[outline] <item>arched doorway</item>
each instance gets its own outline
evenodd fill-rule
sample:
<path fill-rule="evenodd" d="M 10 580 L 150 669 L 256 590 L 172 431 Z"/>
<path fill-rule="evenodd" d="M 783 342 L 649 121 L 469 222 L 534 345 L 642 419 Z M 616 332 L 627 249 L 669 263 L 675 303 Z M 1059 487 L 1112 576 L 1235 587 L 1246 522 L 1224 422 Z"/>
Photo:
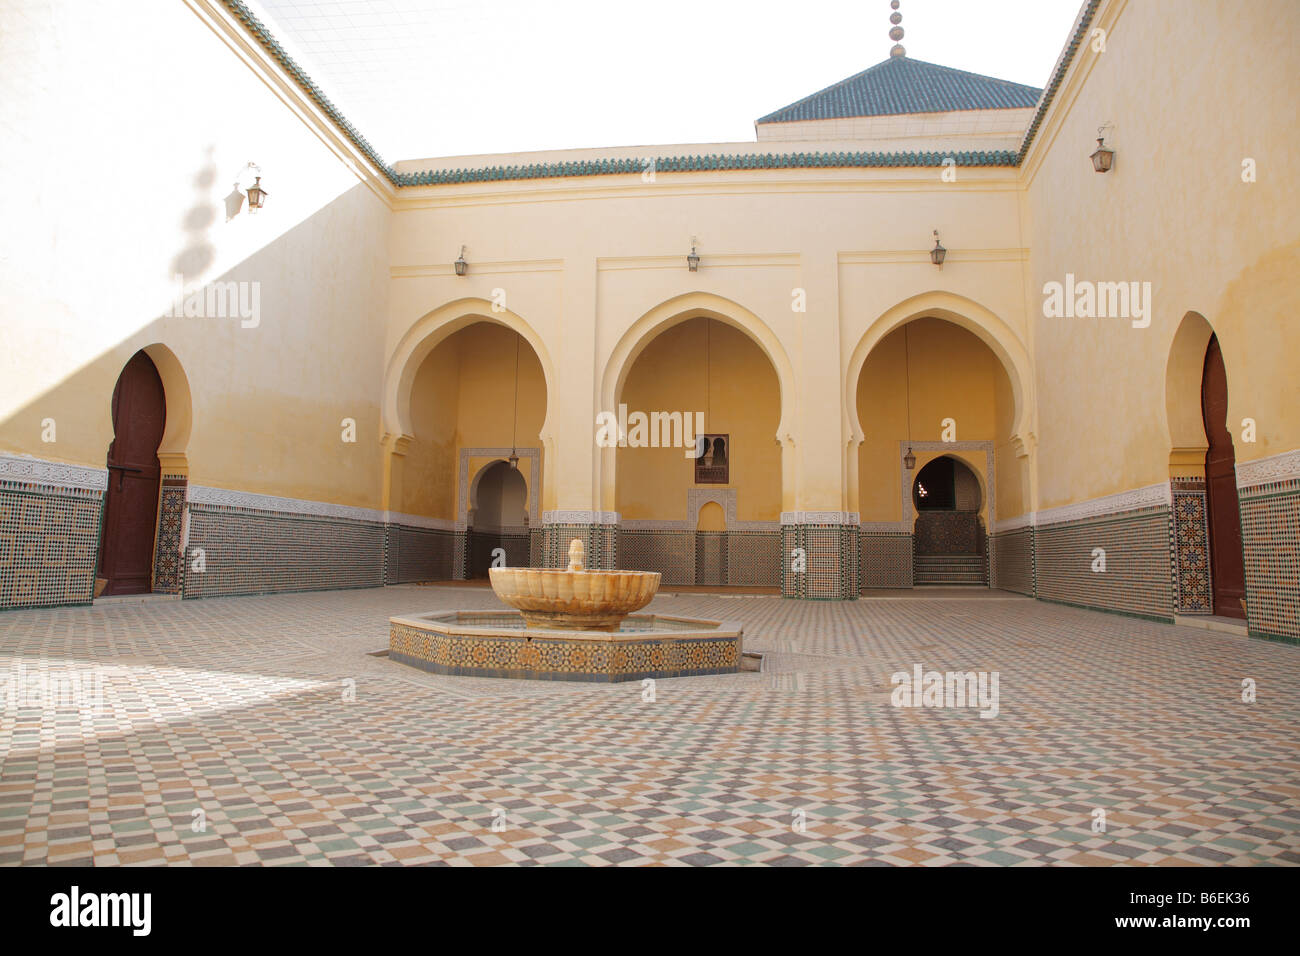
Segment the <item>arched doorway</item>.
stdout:
<path fill-rule="evenodd" d="M 931 460 L 917 472 L 911 491 L 916 517 L 914 528 L 914 583 L 918 585 L 986 585 L 985 559 L 987 536 L 980 514 L 984 499 L 978 477 L 964 462 L 952 456 L 942 455 Z"/>
<path fill-rule="evenodd" d="M 528 562 L 528 500 L 526 483 L 520 472 L 507 461 L 496 461 L 481 470 L 475 481 L 470 514 L 469 543 L 469 577 L 486 579 L 497 549 L 502 549 L 506 566 L 526 566 Z"/>
<path fill-rule="evenodd" d="M 1201 408 L 1208 448 L 1205 457 L 1205 475 L 1207 499 L 1207 523 L 1211 564 L 1212 602 L 1214 614 L 1245 619 L 1245 585 L 1234 448 L 1227 422 L 1228 402 L 1226 372 L 1217 336 L 1212 334 L 1206 350 L 1201 383 Z"/>
<path fill-rule="evenodd" d="M 99 593 L 106 596 L 146 593 L 151 592 L 156 525 L 161 470 L 157 452 L 166 426 L 165 390 L 156 365 L 143 350 L 132 356 L 119 377 L 112 398 L 113 439 L 106 458 L 109 474 L 97 575 L 106 582 Z"/>
<path fill-rule="evenodd" d="M 783 497 L 783 451 L 777 440 L 782 418 L 781 373 L 757 335 L 705 310 L 702 314 L 677 315 L 647 331 L 617 375 L 611 406 L 620 417 L 621 440 L 605 450 L 615 463 L 604 480 L 614 481 L 612 503 L 622 520 L 617 556 L 622 567 L 661 572 L 663 585 L 779 587 L 782 580 L 780 519 Z"/>

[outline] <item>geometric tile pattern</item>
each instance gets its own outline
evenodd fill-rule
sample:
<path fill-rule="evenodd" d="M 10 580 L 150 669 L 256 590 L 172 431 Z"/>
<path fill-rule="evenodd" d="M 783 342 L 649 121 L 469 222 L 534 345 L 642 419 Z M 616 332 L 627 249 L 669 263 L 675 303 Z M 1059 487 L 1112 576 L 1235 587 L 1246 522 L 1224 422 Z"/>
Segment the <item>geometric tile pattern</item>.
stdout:
<path fill-rule="evenodd" d="M 1185 479 L 1175 478 L 1170 481 L 1172 486 L 1171 557 L 1177 610 L 1182 613 L 1212 613 L 1211 575 L 1207 525 L 1206 493 L 1204 479 Z"/>
<path fill-rule="evenodd" d="M 181 590 L 185 564 L 180 553 L 182 529 L 185 509 L 187 480 L 185 476 L 162 475 L 159 499 L 159 511 L 154 554 L 154 567 L 152 588 L 153 592 L 178 594 Z"/>
<path fill-rule="evenodd" d="M 1035 592 L 1034 547 L 1034 528 L 1022 528 L 1013 531 L 991 536 L 991 562 L 993 569 L 993 587 L 1004 590 L 1033 596 Z"/>
<path fill-rule="evenodd" d="M 27 482 L 0 480 L 0 608 L 86 604 L 92 600 L 97 560 L 103 491 L 50 486 Z"/>
<path fill-rule="evenodd" d="M 1169 520 L 1169 507 L 1163 505 L 1041 526 L 1035 528 L 1034 549 L 1037 596 L 1042 599 L 1172 621 L 1173 610 Z M 1104 556 L 1105 570 L 1093 571 L 1094 565 Z"/>
<path fill-rule="evenodd" d="M 386 647 L 390 615 L 500 606 L 485 589 L 404 587 L 10 612 L 0 615 L 0 679 L 17 674 L 47 686 L 99 679 L 98 706 L 29 693 L 0 707 L 0 864 L 471 865 L 1247 865 L 1300 863 L 1300 647 L 1038 602 L 1005 592 L 927 591 L 833 603 L 792 602 L 773 597 L 660 596 L 647 612 L 740 621 L 747 650 L 764 654 L 764 671 L 657 681 L 650 697 L 640 683 L 609 684 L 437 676 L 369 654 Z M 890 705 L 890 674 L 918 665 L 939 671 L 976 669 L 1000 674 L 1000 709 L 992 720 L 968 709 L 900 709 Z M 1239 700 L 1244 677 L 1259 682 L 1256 703 Z M 1097 810 L 1105 812 L 1105 832 L 1092 832 Z"/>
<path fill-rule="evenodd" d="M 916 554 L 948 554 L 980 552 L 983 536 L 982 520 L 978 512 L 966 511 L 935 511 L 919 511 L 915 524 L 914 545 Z"/>
<path fill-rule="evenodd" d="M 1300 479 L 1289 479 L 1239 489 L 1249 631 L 1253 634 L 1300 642 Z"/>
<path fill-rule="evenodd" d="M 384 581 L 385 527 L 382 523 L 318 516 L 310 516 L 191 502 L 184 594 L 186 598 L 285 591 L 382 586 Z M 203 571 L 196 570 L 195 549 L 203 550 Z"/>
<path fill-rule="evenodd" d="M 718 532 L 700 532 L 688 530 L 659 530 L 620 528 L 620 559 L 624 569 L 658 571 L 662 576 L 661 585 L 722 585 L 748 587 L 779 587 L 781 583 L 781 535 L 779 531 L 742 530 Z"/>
<path fill-rule="evenodd" d="M 386 541 L 387 545 L 385 582 L 389 584 L 424 581 L 453 580 L 453 558 L 455 531 L 425 528 L 389 523 L 386 527 Z"/>
<path fill-rule="evenodd" d="M 833 524 L 791 524 L 782 526 L 782 592 L 785 597 L 837 601 L 857 599 L 860 588 L 858 525 Z M 802 549 L 807 570 L 795 571 L 793 553 L 796 549 Z"/>
<path fill-rule="evenodd" d="M 896 532 L 861 531 L 859 536 L 861 544 L 861 590 L 888 588 L 913 588 L 913 539 L 911 534 Z"/>
<path fill-rule="evenodd" d="M 779 530 L 765 531 L 738 531 L 726 531 L 727 574 L 725 581 L 730 586 L 780 587 L 782 570 L 781 535 Z"/>
<path fill-rule="evenodd" d="M 528 567 L 530 558 L 530 537 L 528 533 L 517 533 L 484 532 L 470 529 L 468 536 L 468 578 L 487 577 L 487 571 L 497 556 L 497 548 L 504 552 L 504 565 L 497 565 L 508 567 Z"/>
<path fill-rule="evenodd" d="M 582 540 L 584 547 L 584 566 L 590 569 L 618 569 L 618 529 L 616 525 L 600 524 L 545 524 L 543 528 L 544 538 L 544 567 L 561 568 L 568 566 L 570 541 L 575 538 Z"/>
<path fill-rule="evenodd" d="M 390 659 L 442 675 L 560 681 L 608 682 L 734 673 L 740 669 L 741 637 L 680 637 L 669 634 L 605 641 L 549 639 L 537 633 L 530 638 L 443 632 L 393 622 L 390 631 Z"/>
<path fill-rule="evenodd" d="M 695 575 L 695 585 L 723 586 L 728 582 L 728 561 L 727 534 L 723 532 L 702 532 L 698 531 L 694 534 L 696 550 Z"/>
<path fill-rule="evenodd" d="M 620 555 L 621 565 L 624 569 L 653 571 L 661 573 L 661 585 L 694 585 L 697 581 L 695 531 L 656 531 L 629 529 L 622 529 L 620 537 L 621 550 Z"/>

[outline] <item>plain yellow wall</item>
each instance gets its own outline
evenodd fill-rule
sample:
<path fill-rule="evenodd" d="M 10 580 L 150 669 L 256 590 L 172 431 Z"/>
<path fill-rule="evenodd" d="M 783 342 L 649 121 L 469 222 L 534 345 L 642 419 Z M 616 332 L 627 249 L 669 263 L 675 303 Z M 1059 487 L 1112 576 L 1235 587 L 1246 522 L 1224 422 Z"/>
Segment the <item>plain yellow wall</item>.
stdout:
<path fill-rule="evenodd" d="M 775 437 L 780 414 L 779 386 L 770 362 L 761 349 L 743 333 L 718 320 L 690 319 L 663 332 L 638 356 L 626 380 L 621 399 L 630 412 L 706 412 L 705 432 L 729 434 L 730 485 L 694 485 L 694 463 L 681 448 L 621 448 L 617 450 L 618 511 L 628 519 L 686 520 L 686 491 L 693 487 L 737 489 L 737 517 L 741 520 L 779 520 L 781 500 L 781 453 Z"/>
<path fill-rule="evenodd" d="M 416 432 L 402 463 L 402 513 L 451 520 L 458 518 L 458 503 L 468 504 L 468 488 L 457 488 L 460 449 L 465 448 L 512 447 L 517 334 L 497 324 L 480 321 L 449 336 L 427 356 L 416 375 L 412 390 L 411 413 Z M 538 434 L 546 415 L 547 397 L 540 361 L 529 345 L 521 341 L 518 353 L 519 374 L 517 448 L 539 448 Z M 466 481 L 472 481 L 479 468 L 493 459 L 472 457 Z M 529 460 L 522 459 L 521 476 Z"/>
<path fill-rule="evenodd" d="M 1095 25 L 1108 31 L 1105 53 L 1084 47 L 1024 166 L 1030 271 L 1027 293 L 1035 326 L 1039 410 L 1038 451 L 1040 507 L 1051 507 L 1169 480 L 1171 440 L 1167 417 L 1166 373 L 1174 337 L 1188 312 L 1201 313 L 1219 336 L 1228 377 L 1230 421 L 1235 437 L 1245 416 L 1259 424 L 1256 444 L 1235 443 L 1239 462 L 1300 448 L 1300 378 L 1295 372 L 1300 351 L 1300 217 L 1300 164 L 1296 159 L 1295 78 L 1300 75 L 1300 6 L 1290 0 L 1265 0 L 1244 4 L 1201 2 L 1172 4 L 1129 1 L 1104 3 Z M 1042 287 L 1048 281 L 1064 281 L 1067 272 L 1092 281 L 1150 281 L 1155 305 L 1150 328 L 1134 328 L 1124 319 L 1050 319 L 1042 316 Z M 1098 175 L 1089 160 L 1101 124 L 1113 123 L 1105 138 L 1116 153 L 1113 171 Z M 1248 156 L 1256 161 L 1257 182 L 1242 182 L 1242 162 Z"/>
<path fill-rule="evenodd" d="M 907 382 L 910 375 L 911 415 L 911 439 L 918 442 L 941 441 L 945 417 L 956 420 L 956 441 L 1005 441 L 1010 413 L 998 400 L 1007 401 L 1010 391 L 1005 370 L 990 349 L 972 333 L 941 319 L 923 317 L 887 335 L 869 355 L 859 378 L 857 402 L 865 439 L 859 449 L 860 504 L 862 521 L 900 521 L 902 490 L 899 462 L 899 442 L 908 439 Z M 987 480 L 983 453 L 949 452 L 969 464 L 975 472 Z M 917 471 L 931 458 L 944 453 L 917 453 Z M 1002 505 L 1002 480 L 998 479 L 998 515 L 1005 517 Z"/>

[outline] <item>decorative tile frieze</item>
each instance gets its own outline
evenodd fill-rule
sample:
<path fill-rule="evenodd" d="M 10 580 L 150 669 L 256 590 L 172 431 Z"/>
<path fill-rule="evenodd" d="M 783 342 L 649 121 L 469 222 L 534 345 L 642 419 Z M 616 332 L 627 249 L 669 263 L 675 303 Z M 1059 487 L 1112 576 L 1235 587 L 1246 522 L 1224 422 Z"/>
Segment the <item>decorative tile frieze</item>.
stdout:
<path fill-rule="evenodd" d="M 1209 614 L 1213 612 L 1211 565 L 1208 539 L 1206 489 L 1204 479 L 1176 479 L 1171 480 L 1172 490 L 1172 519 L 1170 523 L 1171 570 L 1177 610 L 1185 614 Z"/>
<path fill-rule="evenodd" d="M 103 498 L 102 492 L 77 486 L 61 487 L 16 480 L 0 481 L 0 608 L 37 607 L 90 603 L 93 596 Z"/>
<path fill-rule="evenodd" d="M 1037 527 L 1053 524 L 1072 522 L 1100 516 L 1116 515 L 1126 512 L 1169 507 L 1171 503 L 1171 490 L 1168 481 L 1157 484 L 1041 511 L 1035 512 L 1033 524 Z"/>
<path fill-rule="evenodd" d="M 1238 489 L 1252 489 L 1272 483 L 1300 479 L 1300 449 L 1247 462 L 1237 461 L 1235 466 Z"/>
<path fill-rule="evenodd" d="M 1247 621 L 1250 633 L 1256 636 L 1300 642 L 1300 476 L 1253 485 L 1239 493 L 1247 606 Z"/>
<path fill-rule="evenodd" d="M 317 501 L 291 498 L 191 484 L 187 485 L 187 500 L 190 504 L 275 513 L 378 523 L 385 523 L 386 512 L 377 510 Z"/>
<path fill-rule="evenodd" d="M 780 526 L 805 525 L 850 525 L 857 526 L 860 522 L 860 513 L 852 512 L 822 511 L 794 511 L 780 513 Z"/>
<path fill-rule="evenodd" d="M 542 516 L 543 525 L 617 525 L 621 522 L 618 512 L 587 511 L 577 510 L 557 510 L 544 512 Z"/>
<path fill-rule="evenodd" d="M 161 481 L 159 500 L 159 510 L 155 540 L 154 566 L 152 588 L 154 592 L 177 594 L 181 592 L 185 566 L 182 539 L 185 517 L 187 480 L 184 476 L 163 474 Z"/>
<path fill-rule="evenodd" d="M 52 488 L 69 489 L 82 489 L 102 492 L 107 490 L 108 469 L 97 468 L 50 461 L 29 456 L 0 454 L 0 482 L 8 482 L 40 485 Z"/>

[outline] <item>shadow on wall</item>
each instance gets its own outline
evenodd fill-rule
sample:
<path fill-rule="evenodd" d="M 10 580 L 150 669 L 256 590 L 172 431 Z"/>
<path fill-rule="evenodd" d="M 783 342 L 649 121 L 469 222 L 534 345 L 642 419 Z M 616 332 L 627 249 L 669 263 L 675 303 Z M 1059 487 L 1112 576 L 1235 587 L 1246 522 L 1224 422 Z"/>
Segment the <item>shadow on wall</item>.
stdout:
<path fill-rule="evenodd" d="M 135 324 L 113 317 L 119 327 L 133 325 L 131 333 L 0 419 L 0 446 L 19 454 L 104 469 L 113 435 L 111 404 L 117 378 L 136 351 L 161 344 L 173 355 L 179 380 L 188 380 L 192 396 L 191 436 L 162 467 L 197 473 L 198 483 L 373 508 L 379 500 L 381 475 L 377 430 L 383 374 L 382 338 L 373 332 L 386 313 L 387 275 L 382 249 L 374 256 L 358 255 L 355 242 L 339 240 L 372 217 L 381 236 L 380 201 L 359 183 L 230 268 L 208 279 L 193 316 L 173 314 L 175 302 L 153 302 L 153 314 Z M 384 548 L 382 524 L 355 531 L 359 522 L 264 518 L 255 525 L 207 517 L 205 525 L 191 512 L 189 544 L 206 534 L 208 594 L 296 589 L 382 585 Z M 28 494 L 22 520 L 45 542 L 66 541 L 69 546 L 22 554 L 8 578 L 37 580 L 30 600 L 0 594 L 0 606 L 85 603 L 93 577 L 98 520 L 60 502 L 67 494 Z M 213 194 L 218 173 L 209 159 L 194 175 L 195 203 L 183 216 L 180 248 L 153 267 L 167 279 L 177 270 L 201 276 L 218 255 L 212 232 L 223 199 Z M 233 551 L 241 542 L 263 556 L 237 569 Z M 355 420 L 355 442 L 340 441 L 342 418 Z M 244 305 L 258 307 L 257 323 L 241 320 Z M 47 419 L 57 422 L 56 439 L 42 441 Z M 329 342 L 314 351 L 309 342 Z"/>
<path fill-rule="evenodd" d="M 193 182 L 196 193 L 195 205 L 190 208 L 182 219 L 182 227 L 188 238 L 185 246 L 172 261 L 172 272 L 186 277 L 202 275 L 215 262 L 216 250 L 209 238 L 209 231 L 216 218 L 216 213 L 210 193 L 218 172 L 212 159 L 216 147 L 209 145 L 206 150 L 207 162 L 195 175 Z M 228 213 L 227 222 L 232 217 Z"/>

